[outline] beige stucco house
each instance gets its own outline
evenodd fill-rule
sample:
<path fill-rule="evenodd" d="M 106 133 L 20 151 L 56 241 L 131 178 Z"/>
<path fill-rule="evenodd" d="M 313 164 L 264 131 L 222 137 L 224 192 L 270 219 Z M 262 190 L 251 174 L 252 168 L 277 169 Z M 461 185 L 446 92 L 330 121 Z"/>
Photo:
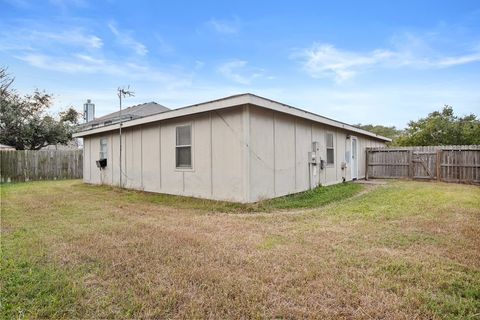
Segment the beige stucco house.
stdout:
<path fill-rule="evenodd" d="M 383 146 L 389 139 L 347 124 L 261 97 L 251 94 L 242 94 L 172 110 L 159 105 L 158 112 L 122 120 L 122 154 L 120 158 L 119 120 L 96 121 L 91 125 L 86 125 L 74 136 L 84 138 L 84 181 L 88 183 L 119 185 L 121 179 L 123 187 L 154 192 L 240 202 L 252 202 L 303 191 L 321 185 L 328 185 L 365 177 L 365 148 Z M 104 167 L 98 167 L 96 160 L 107 159 L 103 163 Z"/>

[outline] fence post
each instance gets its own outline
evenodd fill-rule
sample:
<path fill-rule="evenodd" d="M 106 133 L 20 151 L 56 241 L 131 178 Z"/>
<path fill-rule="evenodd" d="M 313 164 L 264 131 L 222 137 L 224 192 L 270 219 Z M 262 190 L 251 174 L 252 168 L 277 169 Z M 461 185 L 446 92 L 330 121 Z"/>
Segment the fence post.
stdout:
<path fill-rule="evenodd" d="M 439 183 L 441 180 L 441 167 L 442 151 L 443 150 L 439 149 L 436 154 L 436 178 Z"/>
<path fill-rule="evenodd" d="M 365 153 L 366 151 L 365 166 L 365 180 L 368 180 L 368 172 L 369 168 L 368 164 L 369 160 L 369 148 L 366 148 L 366 149 Z"/>
<path fill-rule="evenodd" d="M 410 179 L 413 179 L 414 174 L 413 159 L 413 149 L 410 149 L 408 155 L 408 168 L 409 172 L 408 175 Z"/>

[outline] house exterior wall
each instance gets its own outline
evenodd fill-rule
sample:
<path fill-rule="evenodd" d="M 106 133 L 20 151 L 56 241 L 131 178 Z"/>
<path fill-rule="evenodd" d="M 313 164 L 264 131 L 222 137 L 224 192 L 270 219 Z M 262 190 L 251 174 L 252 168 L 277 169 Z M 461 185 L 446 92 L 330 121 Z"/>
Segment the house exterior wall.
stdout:
<path fill-rule="evenodd" d="M 341 163 L 347 160 L 351 146 L 351 140 L 347 138 L 347 131 L 279 112 L 251 105 L 234 107 L 171 119 L 149 124 L 133 126 L 122 130 L 122 185 L 127 188 L 156 192 L 238 202 L 252 202 L 302 191 L 318 185 L 328 185 L 351 179 L 351 169 L 348 163 L 346 169 L 341 169 Z M 118 130 L 84 137 L 84 181 L 90 183 L 120 185 L 120 164 L 119 135 Z M 192 130 L 192 169 L 176 169 L 175 161 L 176 126 L 191 124 Z M 313 141 L 319 141 L 321 158 L 326 159 L 326 132 L 331 132 L 334 138 L 335 154 L 335 163 L 313 173 L 308 161 L 308 152 L 311 151 Z M 382 146 L 383 142 L 364 136 L 357 135 L 358 143 L 358 179 L 365 177 L 365 147 Z M 101 138 L 106 138 L 108 146 L 107 167 L 100 171 L 95 162 L 99 157 Z"/>
<path fill-rule="evenodd" d="M 278 112 L 250 105 L 249 109 L 250 119 L 250 184 L 248 201 L 253 202 L 303 191 L 319 185 L 329 185 L 342 182 L 344 177 L 346 181 L 352 180 L 351 163 L 351 138 L 347 139 L 348 134 L 357 139 L 358 172 L 358 179 L 365 178 L 365 147 L 383 146 L 384 143 L 375 139 L 360 135 L 356 135 L 345 130 L 321 124 Z M 333 133 L 334 151 L 334 164 L 325 166 L 324 170 L 314 169 L 308 163 L 308 152 L 312 150 L 312 142 L 317 141 L 320 147 L 320 158 L 326 160 L 326 133 Z M 342 162 L 346 162 L 346 168 L 342 169 Z"/>
<path fill-rule="evenodd" d="M 244 202 L 245 191 L 243 155 L 244 149 L 243 141 L 239 137 L 243 137 L 243 107 L 234 108 L 204 113 L 142 126 L 136 126 L 122 130 L 122 185 L 127 188 L 163 193 L 232 201 Z M 84 161 L 85 170 L 84 181 L 90 183 L 120 185 L 119 156 L 120 156 L 118 131 L 112 131 L 107 133 L 84 137 L 85 156 Z M 192 124 L 192 151 L 193 165 L 192 169 L 176 169 L 175 160 L 176 126 Z M 107 168 L 100 170 L 96 165 L 95 161 L 99 159 L 100 138 L 107 138 L 108 148 Z"/>

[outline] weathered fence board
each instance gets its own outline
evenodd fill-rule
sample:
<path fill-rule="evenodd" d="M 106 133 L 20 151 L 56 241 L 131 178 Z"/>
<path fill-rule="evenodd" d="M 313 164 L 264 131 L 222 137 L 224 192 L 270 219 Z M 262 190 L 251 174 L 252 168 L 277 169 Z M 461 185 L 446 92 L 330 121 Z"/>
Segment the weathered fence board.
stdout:
<path fill-rule="evenodd" d="M 31 150 L 0 151 L 0 182 L 19 182 L 35 180 L 77 179 L 83 177 L 83 150 L 41 150 L 37 151 Z"/>
<path fill-rule="evenodd" d="M 471 183 L 480 184 L 480 146 L 438 146 L 416 147 L 374 148 L 367 148 L 366 153 L 366 163 L 367 171 L 366 178 L 402 178 L 435 180 L 449 182 Z"/>

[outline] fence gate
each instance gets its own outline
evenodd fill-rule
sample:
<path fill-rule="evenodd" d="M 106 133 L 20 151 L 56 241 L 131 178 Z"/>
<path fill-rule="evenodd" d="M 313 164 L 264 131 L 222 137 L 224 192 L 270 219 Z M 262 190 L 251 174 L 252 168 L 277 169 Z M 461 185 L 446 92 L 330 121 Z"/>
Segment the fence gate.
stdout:
<path fill-rule="evenodd" d="M 437 179 L 437 174 L 436 170 L 437 164 L 437 152 L 427 151 L 419 151 L 411 150 L 411 171 L 410 176 L 414 179 L 427 179 L 432 180 Z"/>
<path fill-rule="evenodd" d="M 366 153 L 366 179 L 371 178 L 406 178 L 422 180 L 433 180 L 449 182 L 456 182 L 480 184 L 480 146 L 472 145 L 474 146 L 438 146 L 416 147 L 378 148 L 367 148 Z"/>

